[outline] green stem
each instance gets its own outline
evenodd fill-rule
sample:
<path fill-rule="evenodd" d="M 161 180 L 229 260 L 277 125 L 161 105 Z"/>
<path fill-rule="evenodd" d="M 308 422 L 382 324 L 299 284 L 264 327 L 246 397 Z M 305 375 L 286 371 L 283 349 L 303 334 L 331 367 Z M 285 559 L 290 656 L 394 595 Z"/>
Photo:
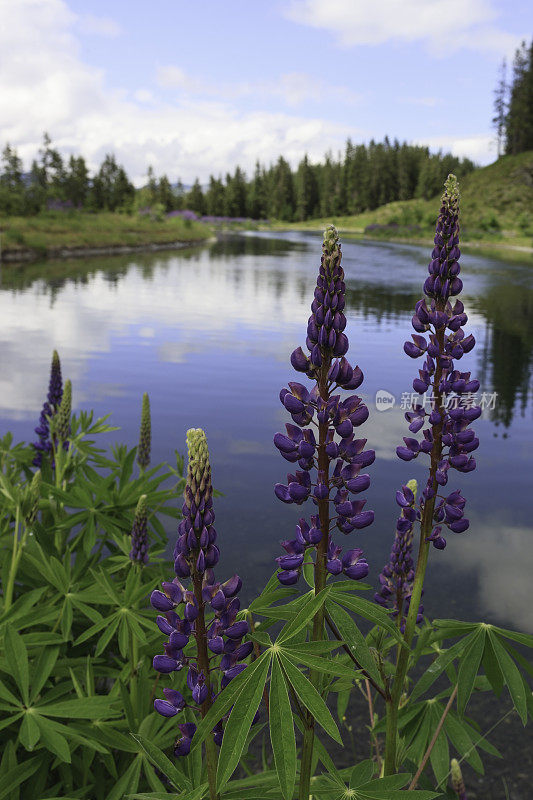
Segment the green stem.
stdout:
<path fill-rule="evenodd" d="M 327 576 L 327 554 L 330 520 L 329 503 L 328 499 L 318 500 L 319 515 L 322 537 L 317 546 L 314 574 L 314 590 L 315 596 L 325 588 Z M 303 800 L 309 800 L 315 729 L 315 721 L 313 716 L 308 712 L 306 716 L 306 724 L 303 740 L 298 799 Z M 325 483 L 329 488 L 329 459 L 326 452 L 326 447 L 328 428 L 328 422 L 319 423 L 318 464 L 318 470 L 324 474 Z M 313 623 L 312 641 L 319 641 L 324 639 L 324 632 L 325 610 L 323 604 L 314 616 Z M 318 386 L 321 398 L 327 401 L 329 396 L 327 375 L 331 362 L 331 358 L 326 358 L 321 368 L 318 377 Z M 309 679 L 314 688 L 320 692 L 322 685 L 322 674 L 314 670 L 310 670 Z"/>
<path fill-rule="evenodd" d="M 436 479 L 437 466 L 442 456 L 442 433 L 444 414 L 442 406 L 442 396 L 439 389 L 442 373 L 442 365 L 438 356 L 432 386 L 435 405 L 440 414 L 440 421 L 432 427 L 434 442 L 431 454 L 429 479 L 433 492 L 433 497 L 425 500 L 420 527 L 419 549 L 413 586 L 403 639 L 407 646 L 398 648 L 397 664 L 390 698 L 387 703 L 386 740 L 384 774 L 391 775 L 396 771 L 398 727 L 398 712 L 408 669 L 412 642 L 414 635 L 427 565 L 430 543 L 426 540 L 432 532 L 435 501 L 438 485 Z M 444 352 L 444 329 L 440 329 L 436 334 L 440 353 Z M 437 303 L 437 310 L 443 311 L 443 304 Z"/>
<path fill-rule="evenodd" d="M 18 504 L 16 510 L 14 533 L 13 531 L 13 546 L 10 570 L 4 596 L 4 614 L 10 609 L 12 602 L 15 579 L 20 559 L 18 534 L 20 513 L 20 507 Z"/>
<path fill-rule="evenodd" d="M 194 592 L 199 608 L 199 613 L 195 623 L 198 669 L 204 674 L 205 682 L 208 692 L 207 697 L 201 707 L 201 715 L 204 719 L 212 704 L 210 672 L 209 667 L 209 656 L 207 648 L 207 635 L 205 623 L 205 606 L 202 594 L 202 577 L 194 570 L 192 577 Z M 208 736 L 205 742 L 208 780 L 210 800 L 220 800 L 216 790 L 216 781 L 218 757 L 217 749 L 212 736 Z"/>

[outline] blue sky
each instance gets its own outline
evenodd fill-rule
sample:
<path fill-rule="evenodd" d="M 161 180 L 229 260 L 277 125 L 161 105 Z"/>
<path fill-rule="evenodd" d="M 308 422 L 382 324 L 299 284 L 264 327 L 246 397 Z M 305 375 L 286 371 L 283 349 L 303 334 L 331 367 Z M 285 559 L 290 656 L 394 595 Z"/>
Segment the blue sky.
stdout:
<path fill-rule="evenodd" d="M 2 0 L 4 25 L 0 29 L 0 104 L 3 122 L 3 140 L 15 144 L 26 162 L 34 156 L 45 129 L 63 152 L 83 152 L 93 169 L 112 150 L 139 184 L 149 166 L 187 183 L 242 166 L 250 172 L 256 159 L 269 163 L 282 154 L 295 165 L 305 152 L 318 161 L 327 150 L 339 151 L 349 135 L 355 142 L 388 136 L 446 149 L 486 165 L 497 157 L 490 122 L 499 65 L 533 29 L 533 9 L 526 0 L 224 0 L 154 0 L 149 4 L 136 0 Z"/>

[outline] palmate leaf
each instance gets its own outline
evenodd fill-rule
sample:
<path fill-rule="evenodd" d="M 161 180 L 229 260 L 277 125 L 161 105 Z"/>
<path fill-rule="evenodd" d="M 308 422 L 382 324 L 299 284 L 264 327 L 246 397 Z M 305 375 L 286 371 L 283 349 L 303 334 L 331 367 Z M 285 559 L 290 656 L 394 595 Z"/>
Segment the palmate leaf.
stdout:
<path fill-rule="evenodd" d="M 430 755 L 430 761 L 438 786 L 443 783 L 449 773 L 450 757 L 448 739 L 444 730 L 441 730 L 436 740 Z M 432 725 L 430 735 L 430 742 L 433 736 L 440 721 L 444 709 L 441 704 L 435 703 L 431 708 Z"/>
<path fill-rule="evenodd" d="M 447 716 L 444 725 L 444 729 L 450 741 L 460 755 L 480 774 L 484 774 L 484 769 L 482 761 L 470 736 L 467 728 L 463 725 L 462 721 L 451 712 Z"/>
<path fill-rule="evenodd" d="M 514 706 L 525 726 L 528 715 L 526 693 L 530 691 L 523 679 L 515 663 L 497 636 L 489 630 L 489 638 L 509 692 Z"/>
<path fill-rule="evenodd" d="M 342 740 L 337 726 L 330 712 L 321 696 L 310 682 L 301 672 L 291 659 L 289 659 L 281 650 L 279 657 L 284 671 L 291 685 L 299 699 L 316 720 L 331 737 L 340 744 L 342 744 Z"/>
<path fill-rule="evenodd" d="M 388 632 L 395 640 L 404 646 L 406 646 L 400 631 L 391 619 L 390 615 L 382 609 L 379 605 L 364 598 L 355 597 L 345 592 L 335 592 L 332 585 L 332 597 L 336 602 Z"/>
<path fill-rule="evenodd" d="M 360 665 L 365 671 L 374 681 L 379 686 L 383 689 L 383 682 L 378 670 L 376 662 L 369 649 L 365 639 L 355 622 L 345 609 L 333 602 L 327 602 L 327 611 L 343 639 L 347 644 Z"/>
<path fill-rule="evenodd" d="M 25 705 L 29 705 L 29 670 L 27 650 L 22 638 L 18 632 L 10 624 L 6 626 L 4 644 L 8 671 L 13 677 L 20 691 Z"/>
<path fill-rule="evenodd" d="M 438 655 L 436 659 L 426 668 L 422 676 L 414 687 L 410 697 L 411 702 L 418 698 L 428 690 L 447 667 L 456 658 L 460 655 L 473 639 L 476 635 L 475 630 L 462 640 Z"/>
<path fill-rule="evenodd" d="M 41 741 L 46 748 L 57 756 L 61 761 L 69 763 L 71 762 L 70 748 L 66 739 L 49 720 L 35 713 L 35 720 L 39 728 Z"/>
<path fill-rule="evenodd" d="M 299 611 L 296 617 L 283 628 L 277 639 L 277 644 L 281 644 L 298 634 L 310 621 L 325 602 L 328 596 L 330 589 L 327 587 L 317 594 L 311 593 L 310 597 L 303 607 Z"/>
<path fill-rule="evenodd" d="M 460 663 L 457 680 L 458 684 L 457 707 L 460 714 L 463 714 L 474 687 L 475 682 L 483 654 L 485 642 L 486 628 L 478 627 L 469 643 L 463 652 Z"/>
<path fill-rule="evenodd" d="M 224 727 L 224 733 L 220 753 L 217 772 L 217 788 L 218 792 L 225 785 L 238 765 L 252 722 L 262 698 L 269 668 L 269 659 L 265 659 L 255 674 L 253 680 L 249 680 L 237 698 L 229 717 Z"/>
<path fill-rule="evenodd" d="M 201 744 L 206 737 L 234 704 L 237 702 L 240 695 L 249 681 L 254 681 L 256 677 L 264 667 L 266 661 L 269 666 L 272 655 L 271 651 L 267 651 L 261 655 L 258 659 L 235 677 L 230 683 L 218 696 L 206 715 L 199 723 L 193 738 L 191 748 L 191 752 L 195 751 Z"/>
<path fill-rule="evenodd" d="M 296 756 L 296 746 L 293 719 L 286 682 L 277 658 L 273 658 L 269 696 L 269 716 L 270 736 L 276 769 L 282 794 L 285 800 L 292 798 L 296 776 L 297 761 Z"/>
<path fill-rule="evenodd" d="M 14 792 L 19 785 L 32 776 L 41 764 L 41 759 L 37 757 L 26 761 L 10 769 L 0 776 L 0 800 L 9 800 L 14 794 Z"/>
<path fill-rule="evenodd" d="M 150 760 L 168 779 L 176 790 L 189 790 L 191 786 L 189 779 L 181 772 L 176 767 L 160 749 L 148 739 L 138 734 L 130 734 L 135 741 L 139 744 L 146 755 Z"/>

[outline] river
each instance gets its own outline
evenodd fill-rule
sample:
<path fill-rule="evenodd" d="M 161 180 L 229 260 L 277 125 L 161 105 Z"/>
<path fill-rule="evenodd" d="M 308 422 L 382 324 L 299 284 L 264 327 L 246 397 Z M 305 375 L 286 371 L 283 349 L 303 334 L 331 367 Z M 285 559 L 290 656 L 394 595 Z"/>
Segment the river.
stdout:
<path fill-rule="evenodd" d="M 218 573 L 221 578 L 237 570 L 243 578 L 245 598 L 260 589 L 273 570 L 281 538 L 291 538 L 301 508 L 285 506 L 274 497 L 273 484 L 285 480 L 288 465 L 272 445 L 273 434 L 290 421 L 277 396 L 281 387 L 298 378 L 288 363 L 291 350 L 303 343 L 320 258 L 321 238 L 311 234 L 253 234 L 229 237 L 210 246 L 183 251 L 3 267 L 0 286 L 0 431 L 13 430 L 16 440 L 31 440 L 47 388 L 50 357 L 54 347 L 59 351 L 64 375 L 73 381 L 74 408 L 93 408 L 100 415 L 113 411 L 111 421 L 122 429 L 112 437 L 133 446 L 137 441 L 142 392 L 149 391 L 152 409 L 153 461 L 172 461 L 174 448 L 184 453 L 186 429 L 203 426 L 208 434 L 215 487 L 224 494 L 216 500 L 216 522 L 222 555 Z M 431 615 L 484 620 L 532 632 L 531 579 L 533 572 L 533 535 L 531 515 L 533 428 L 531 382 L 533 355 L 533 268 L 529 265 L 466 254 L 461 258 L 468 332 L 474 333 L 478 345 L 459 365 L 480 379 L 485 411 L 474 427 L 480 439 L 476 472 L 465 475 L 453 472 L 448 488 L 461 488 L 467 500 L 470 531 L 449 536 L 446 551 L 431 550 L 424 608 Z M 411 334 L 410 320 L 425 277 L 429 254 L 426 248 L 394 243 L 347 241 L 343 244 L 350 360 L 361 367 L 366 377 L 360 391 L 370 408 L 370 419 L 360 430 L 377 453 L 366 507 L 376 509 L 375 524 L 341 542 L 365 548 L 373 582 L 388 557 L 398 509 L 394 500 L 395 490 L 412 476 L 424 480 L 423 459 L 410 464 L 399 461 L 394 450 L 408 432 L 402 408 L 420 364 L 404 355 L 402 344 Z M 395 407 L 378 411 L 375 400 L 378 389 L 393 395 Z"/>

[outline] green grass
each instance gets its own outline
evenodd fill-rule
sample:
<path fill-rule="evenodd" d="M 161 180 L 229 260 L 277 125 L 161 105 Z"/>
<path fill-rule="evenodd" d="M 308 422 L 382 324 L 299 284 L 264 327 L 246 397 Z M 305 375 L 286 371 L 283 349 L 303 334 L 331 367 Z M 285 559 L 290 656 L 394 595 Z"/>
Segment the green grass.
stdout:
<path fill-rule="evenodd" d="M 200 222 L 184 220 L 178 217 L 154 219 L 136 214 L 106 213 L 75 212 L 48 212 L 32 217 L 20 217 L 0 218 L 2 250 L 13 250 L 28 249 L 44 255 L 58 248 L 75 248 L 133 246 L 169 243 L 179 241 L 192 242 L 208 238 L 211 234 L 210 228 Z"/>
<path fill-rule="evenodd" d="M 461 242 L 495 249 L 517 247 L 533 249 L 533 150 L 514 156 L 504 156 L 493 164 L 475 171 L 464 178 L 461 184 Z M 323 230 L 328 224 L 334 224 L 341 233 L 375 238 L 408 240 L 414 242 L 431 242 L 439 209 L 439 199 L 398 201 L 358 215 L 315 219 L 291 224 L 279 222 L 273 223 L 272 227 L 305 230 Z M 375 224 L 385 227 L 364 234 L 366 226 Z"/>

